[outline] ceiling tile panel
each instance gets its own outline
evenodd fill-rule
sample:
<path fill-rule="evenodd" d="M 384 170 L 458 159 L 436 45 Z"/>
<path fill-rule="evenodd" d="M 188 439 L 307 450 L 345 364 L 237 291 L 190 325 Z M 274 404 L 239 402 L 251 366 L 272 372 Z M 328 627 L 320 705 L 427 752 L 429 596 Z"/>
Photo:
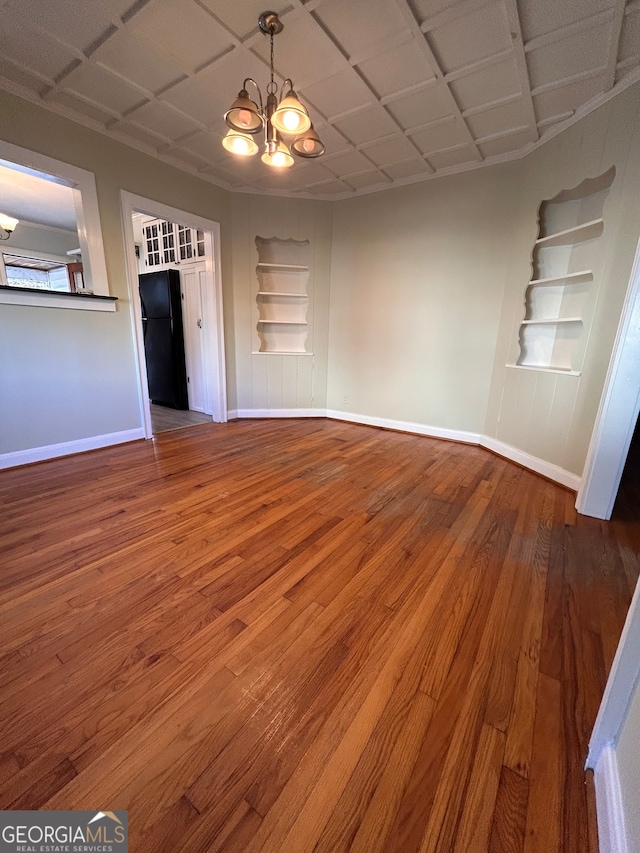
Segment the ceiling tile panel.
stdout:
<path fill-rule="evenodd" d="M 49 35 L 80 51 L 85 51 L 114 26 L 112 10 L 104 3 L 44 2 L 40 0 L 11 0 L 3 5 L 3 16 L 2 27 L 8 21 L 17 17 L 21 20 L 40 30 L 44 36 Z"/>
<path fill-rule="evenodd" d="M 337 116 L 368 103 L 375 104 L 375 99 L 365 84 L 352 69 L 348 68 L 315 84 L 299 90 L 299 95 L 317 108 L 323 115 L 328 117 Z"/>
<path fill-rule="evenodd" d="M 456 121 L 451 121 L 423 130 L 411 135 L 411 138 L 425 155 L 430 152 L 439 151 L 463 144 L 469 140 L 467 134 L 461 123 Z"/>
<path fill-rule="evenodd" d="M 334 74 L 345 67 L 345 61 L 334 44 L 307 14 L 287 19 L 283 32 L 276 36 L 274 40 L 275 66 L 279 78 L 291 77 L 296 87 L 302 88 Z M 269 37 L 264 36 L 252 48 L 256 54 L 263 58 L 268 66 L 270 49 Z"/>
<path fill-rule="evenodd" d="M 269 39 L 258 31 L 257 20 L 264 7 L 255 0 L 105 0 L 99 3 L 76 0 L 2 0 L 3 25 L 0 31 L 0 88 L 20 86 L 43 97 L 45 107 L 101 129 L 104 133 L 172 159 L 177 165 L 237 188 L 335 197 L 385 186 L 378 182 L 418 180 L 437 170 L 476 164 L 481 156 L 500 159 L 529 150 L 532 134 L 529 100 L 531 94 L 543 141 L 552 126 L 588 111 L 612 85 L 611 74 L 597 70 L 610 64 L 610 42 L 622 0 L 514 0 L 527 44 L 528 75 L 522 75 L 506 12 L 508 0 L 274 0 L 273 9 L 283 15 L 284 31 L 275 40 L 276 70 L 292 77 L 326 147 L 327 159 L 298 164 L 282 176 L 268 173 L 258 157 L 238 161 L 222 149 L 224 115 L 247 76 L 256 79 L 264 91 L 269 75 Z M 636 73 L 640 65 L 640 0 L 627 0 L 617 52 L 617 79 Z M 441 65 L 436 83 L 429 53 L 430 46 Z M 469 137 L 479 138 L 480 153 Z M 349 175 L 358 189 L 346 185 Z"/>
<path fill-rule="evenodd" d="M 504 154 L 516 150 L 526 145 L 530 140 L 529 131 L 527 130 L 518 134 L 487 141 L 478 145 L 484 158 Z"/>
<path fill-rule="evenodd" d="M 269 81 L 269 66 L 251 52 L 241 47 L 232 50 L 216 62 L 204 68 L 197 73 L 196 79 L 212 93 L 219 92 L 219 97 L 226 103 L 225 110 L 229 107 L 242 87 L 245 78 L 253 78 L 260 87 L 266 98 L 266 85 Z M 249 83 L 249 93 L 251 98 L 257 101 L 257 96 L 254 87 Z"/>
<path fill-rule="evenodd" d="M 209 163 L 213 163 L 228 159 L 227 153 L 221 143 L 221 138 L 219 135 L 203 131 L 190 136 L 181 143 L 181 147 L 192 152 Z"/>
<path fill-rule="evenodd" d="M 208 161 L 181 147 L 174 148 L 170 148 L 164 153 L 169 157 L 178 161 L 194 169 L 200 169 L 211 165 Z"/>
<path fill-rule="evenodd" d="M 603 39 L 601 29 L 590 29 L 531 51 L 527 55 L 527 59 L 531 84 L 533 88 L 570 77 L 607 64 L 608 55 L 608 39 Z"/>
<path fill-rule="evenodd" d="M 160 100 L 171 104 L 184 112 L 200 123 L 209 126 L 218 126 L 222 132 L 223 125 L 223 115 L 229 108 L 235 96 L 235 93 L 223 92 L 218 88 L 212 89 L 203 85 L 197 77 L 186 79 L 160 96 Z"/>
<path fill-rule="evenodd" d="M 464 0 L 458 0 L 457 4 L 455 0 L 408 0 L 408 4 L 414 13 L 417 20 L 421 23 L 426 20 L 441 12 L 457 6 L 463 5 Z"/>
<path fill-rule="evenodd" d="M 114 118 L 111 114 L 75 96 L 71 93 L 60 90 L 55 90 L 46 97 L 46 104 L 58 105 L 77 114 L 78 118 L 82 121 L 88 119 L 92 122 L 97 122 L 103 126 L 108 126 L 113 122 Z"/>
<path fill-rule="evenodd" d="M 439 154 L 433 154 L 429 156 L 429 163 L 437 170 L 447 169 L 471 163 L 478 163 L 482 160 L 472 146 L 464 146 L 457 149 Z"/>
<path fill-rule="evenodd" d="M 394 101 L 387 104 L 388 110 L 404 130 L 417 127 L 434 121 L 452 114 L 452 105 L 440 87 L 431 87 L 417 93 Z"/>
<path fill-rule="evenodd" d="M 405 160 L 416 153 L 415 147 L 409 141 L 406 137 L 399 135 L 392 139 L 366 148 L 366 154 L 377 166 L 383 166 Z"/>
<path fill-rule="evenodd" d="M 192 0 L 155 0 L 143 8 L 127 25 L 141 38 L 150 44 L 157 53 L 169 59 L 184 72 L 191 73 L 203 65 L 231 48 L 233 43 L 225 30 L 205 11 Z"/>
<path fill-rule="evenodd" d="M 33 27 L 29 21 L 22 18 L 9 8 L 10 14 L 3 14 L 2 23 L 0 27 L 0 56 L 3 56 L 27 69 L 43 75 L 49 80 L 54 80 L 72 61 L 75 57 L 75 52 L 71 49 L 60 44 L 46 34 L 39 31 Z M 36 44 L 38 49 L 33 49 Z"/>
<path fill-rule="evenodd" d="M 68 92 L 78 95 L 91 101 L 95 104 L 121 115 L 146 99 L 143 93 L 108 71 L 88 61 L 73 70 L 64 80 L 63 89 Z"/>
<path fill-rule="evenodd" d="M 561 0 L 528 0 L 528 2 L 519 2 L 519 10 L 522 29 L 525 42 L 533 38 L 553 31 L 576 22 L 612 7 L 612 0 Z"/>
<path fill-rule="evenodd" d="M 0 78 L 3 78 L 10 83 L 20 87 L 35 95 L 40 95 L 44 89 L 48 88 L 48 84 L 43 83 L 42 79 L 28 72 L 21 69 L 13 63 L 5 59 L 0 56 Z"/>
<path fill-rule="evenodd" d="M 385 166 L 384 172 L 393 180 L 399 180 L 414 177 L 423 176 L 431 173 L 431 170 L 424 160 L 420 159 L 416 159 Z"/>
<path fill-rule="evenodd" d="M 486 6 L 478 11 L 458 19 L 429 33 L 429 42 L 434 51 L 443 71 L 447 73 L 477 61 L 509 49 L 512 45 L 510 30 L 504 7 L 500 2 Z"/>
<path fill-rule="evenodd" d="M 92 57 L 96 63 L 125 77 L 134 83 L 155 94 L 180 80 L 185 75 L 178 66 L 169 59 L 160 55 L 143 39 L 129 29 L 121 29 L 96 50 Z"/>
<path fill-rule="evenodd" d="M 387 39 L 407 30 L 407 24 L 397 5 L 381 0 L 325 0 L 317 9 L 315 13 L 326 29 L 329 30 L 347 56 L 356 58 L 369 53 L 372 46 L 382 43 Z"/>
<path fill-rule="evenodd" d="M 196 123 L 192 121 L 185 115 L 180 114 L 158 101 L 153 101 L 144 105 L 129 117 L 129 123 L 150 131 L 172 141 L 180 138 L 190 132 L 200 129 Z"/>
<path fill-rule="evenodd" d="M 434 79 L 434 74 L 424 53 L 413 38 L 402 45 L 359 64 L 358 68 L 367 80 L 379 97 L 385 97 L 415 85 Z"/>
<path fill-rule="evenodd" d="M 208 9 L 219 21 L 240 39 L 244 40 L 251 34 L 258 31 L 258 19 L 265 10 L 265 4 L 264 0 L 226 0 L 202 0 L 202 5 Z M 292 3 L 287 0 L 269 0 L 268 9 L 280 14 L 290 11 Z M 288 24 L 284 19 L 285 26 Z"/>
<path fill-rule="evenodd" d="M 306 191 L 313 195 L 332 196 L 347 194 L 351 194 L 353 191 L 351 187 L 341 181 L 333 180 L 334 181 L 324 182 L 306 187 Z"/>
<path fill-rule="evenodd" d="M 395 123 L 381 108 L 372 108 L 364 111 L 336 123 L 339 130 L 355 145 L 382 138 L 390 134 L 395 134 L 399 132 Z"/>
<path fill-rule="evenodd" d="M 618 61 L 625 61 L 634 58 L 640 62 L 640 9 L 634 14 L 625 15 L 618 54 Z"/>
<path fill-rule="evenodd" d="M 336 157 L 326 158 L 322 158 L 323 165 L 333 173 L 339 176 L 365 170 L 371 167 L 371 163 L 362 153 L 352 150 Z"/>
<path fill-rule="evenodd" d="M 485 68 L 451 82 L 450 88 L 459 107 L 463 110 L 482 105 L 502 98 L 521 93 L 521 83 L 516 64 L 514 59 L 509 59 Z"/>
<path fill-rule="evenodd" d="M 136 142 L 154 149 L 158 149 L 165 146 L 169 140 L 165 137 L 153 133 L 145 129 L 133 125 L 126 121 L 116 123 L 115 129 L 118 133 L 130 138 Z"/>
<path fill-rule="evenodd" d="M 345 183 L 349 184 L 355 190 L 376 186 L 384 185 L 388 186 L 390 182 L 388 178 L 376 169 L 375 171 L 348 176 L 344 178 Z"/>
<path fill-rule="evenodd" d="M 604 76 L 600 76 L 568 85 L 562 86 L 534 96 L 533 100 L 537 121 L 543 121 L 548 118 L 576 110 L 582 104 L 600 94 L 604 87 Z"/>
<path fill-rule="evenodd" d="M 526 125 L 528 120 L 528 114 L 523 100 L 518 100 L 480 112 L 466 118 L 466 122 L 475 138 L 483 137 Z"/>

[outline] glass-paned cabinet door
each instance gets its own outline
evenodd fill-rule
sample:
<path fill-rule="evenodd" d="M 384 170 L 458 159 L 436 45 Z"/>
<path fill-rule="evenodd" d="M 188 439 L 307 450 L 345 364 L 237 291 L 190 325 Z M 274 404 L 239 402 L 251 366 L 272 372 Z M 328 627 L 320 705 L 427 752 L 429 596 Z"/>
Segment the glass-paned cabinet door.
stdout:
<path fill-rule="evenodd" d="M 178 241 L 179 259 L 183 261 L 192 259 L 194 256 L 194 252 L 192 234 L 192 229 L 186 226 L 178 225 Z"/>
<path fill-rule="evenodd" d="M 175 227 L 172 222 L 162 221 L 161 226 L 162 239 L 163 259 L 163 264 L 171 264 L 176 262 L 175 237 Z"/>
<path fill-rule="evenodd" d="M 205 256 L 205 245 L 204 232 L 201 230 L 196 230 L 196 254 L 199 259 Z"/>
<path fill-rule="evenodd" d="M 160 240 L 160 233 L 159 223 L 155 222 L 149 224 L 144 227 L 145 245 L 145 253 L 146 261 L 148 266 L 157 266 L 161 263 Z"/>

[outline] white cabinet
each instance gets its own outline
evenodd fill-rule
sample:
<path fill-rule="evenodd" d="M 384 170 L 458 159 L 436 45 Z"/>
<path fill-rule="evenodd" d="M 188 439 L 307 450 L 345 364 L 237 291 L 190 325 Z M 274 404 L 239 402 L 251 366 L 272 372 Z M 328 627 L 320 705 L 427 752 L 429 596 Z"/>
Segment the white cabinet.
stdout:
<path fill-rule="evenodd" d="M 286 240 L 256 237 L 256 244 L 259 259 L 256 270 L 258 289 L 256 298 L 259 314 L 257 328 L 260 341 L 259 353 L 299 354 L 307 352 L 309 296 L 307 290 L 309 278 L 308 256 L 309 252 L 309 241 Z"/>
<path fill-rule="evenodd" d="M 519 336 L 520 353 L 516 363 L 519 367 L 575 374 L 579 373 L 581 365 L 577 364 L 580 342 L 584 335 L 585 309 L 594 281 L 593 267 L 598 254 L 598 239 L 604 231 L 603 206 L 616 171 L 612 168 L 601 176 L 583 181 L 578 187 L 560 193 L 552 199 L 541 203 L 539 211 L 539 234 L 533 248 L 532 259 L 533 275 L 525 292 L 525 315 L 520 325 Z"/>
<path fill-rule="evenodd" d="M 204 259 L 206 251 L 203 231 L 163 220 L 149 218 L 144 220 L 142 225 L 143 239 L 144 263 L 147 270 L 157 269 L 184 264 L 195 263 Z"/>

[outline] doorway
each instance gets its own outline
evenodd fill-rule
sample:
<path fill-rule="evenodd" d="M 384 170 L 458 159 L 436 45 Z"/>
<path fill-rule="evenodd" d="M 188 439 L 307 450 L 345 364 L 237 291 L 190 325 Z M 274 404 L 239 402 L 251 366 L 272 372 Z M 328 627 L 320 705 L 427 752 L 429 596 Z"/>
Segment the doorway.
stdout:
<path fill-rule="evenodd" d="M 144 198 L 122 191 L 121 198 L 132 322 L 136 347 L 140 408 L 145 434 L 148 439 L 156 432 L 204 421 L 227 422 L 225 369 L 220 268 L 219 224 Z M 158 412 L 149 399 L 142 316 L 138 277 L 141 271 L 149 271 L 149 266 L 144 264 L 145 259 L 158 269 L 176 268 L 180 270 L 180 286 L 185 335 L 185 358 L 189 380 L 189 410 Z M 142 246 L 139 226 L 142 221 L 175 224 L 175 239 L 169 243 L 174 252 L 161 257 L 149 252 L 154 247 Z"/>
<path fill-rule="evenodd" d="M 608 520 L 611 516 L 634 431 L 640 411 L 640 326 L 640 240 L 637 247 L 629 284 L 600 404 L 576 501 L 576 509 L 582 514 Z"/>

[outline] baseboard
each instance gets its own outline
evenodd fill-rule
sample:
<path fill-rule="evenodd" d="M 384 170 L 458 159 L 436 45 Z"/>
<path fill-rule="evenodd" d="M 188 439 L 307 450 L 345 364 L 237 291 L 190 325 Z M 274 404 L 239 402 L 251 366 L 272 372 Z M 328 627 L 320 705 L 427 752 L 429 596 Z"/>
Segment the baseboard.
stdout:
<path fill-rule="evenodd" d="M 296 408 L 286 409 L 241 409 L 228 411 L 227 415 L 229 419 L 233 419 L 268 418 L 298 418 L 321 417 L 326 417 L 326 410 L 314 408 Z"/>
<path fill-rule="evenodd" d="M 29 464 L 63 456 L 84 452 L 105 447 L 129 442 L 145 438 L 143 428 L 110 433 L 67 442 L 0 454 L 0 469 L 4 469 Z"/>
<path fill-rule="evenodd" d="M 451 440 L 463 443 L 480 444 L 481 434 L 458 430 L 453 430 L 429 426 L 423 424 L 362 415 L 327 409 L 325 414 L 328 418 L 404 432 L 422 435 L 429 437 Z"/>
<path fill-rule="evenodd" d="M 628 849 L 616 754 L 613 745 L 609 744 L 602 749 L 594 768 L 594 781 L 595 787 L 599 845 L 600 853 L 627 853 Z"/>
<path fill-rule="evenodd" d="M 486 435 L 481 437 L 480 445 L 516 463 L 572 490 L 577 491 L 580 485 L 581 477 L 544 460 L 540 459 L 491 437 Z"/>

